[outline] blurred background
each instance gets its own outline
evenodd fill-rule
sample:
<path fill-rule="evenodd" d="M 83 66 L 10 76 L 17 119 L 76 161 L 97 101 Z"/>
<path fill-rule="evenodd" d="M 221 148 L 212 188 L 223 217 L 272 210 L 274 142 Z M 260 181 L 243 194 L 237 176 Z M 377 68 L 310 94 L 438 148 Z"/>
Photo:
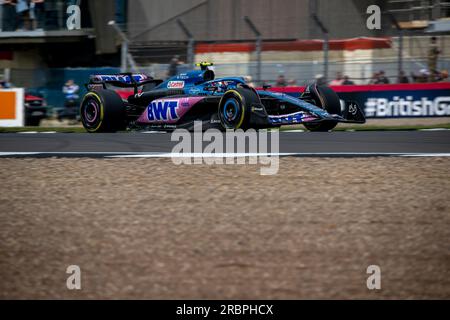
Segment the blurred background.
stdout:
<path fill-rule="evenodd" d="M 92 73 L 116 73 L 122 71 L 144 72 L 157 78 L 165 78 L 173 74 L 192 68 L 194 63 L 205 60 L 214 62 L 217 76 L 244 76 L 254 85 L 268 84 L 279 87 L 304 85 L 312 81 L 334 85 L 350 85 L 440 82 L 446 82 L 450 65 L 450 1 L 440 0 L 186 0 L 100 0 L 92 1 L 32 0 L 2 0 L 0 8 L 0 80 L 3 87 L 26 87 L 26 98 L 30 102 L 62 109 L 72 88 L 77 87 L 75 98 L 85 93 L 83 85 Z M 381 11 L 380 28 L 370 30 L 366 24 L 371 14 L 366 11 L 370 5 L 377 5 Z M 72 5 L 79 6 L 80 29 L 70 30 L 67 24 L 74 12 L 67 9 Z"/>

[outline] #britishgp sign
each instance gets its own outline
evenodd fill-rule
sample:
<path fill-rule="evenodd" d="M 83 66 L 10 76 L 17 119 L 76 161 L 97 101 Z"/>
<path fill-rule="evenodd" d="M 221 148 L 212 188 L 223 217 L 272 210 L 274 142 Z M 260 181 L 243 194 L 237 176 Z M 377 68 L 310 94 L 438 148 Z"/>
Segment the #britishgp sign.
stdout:
<path fill-rule="evenodd" d="M 354 101 L 361 107 L 365 114 L 366 118 L 396 118 L 419 117 L 443 117 L 450 116 L 450 83 L 425 83 L 423 84 L 404 84 L 382 85 L 371 85 L 337 86 L 333 88 L 342 100 L 347 101 Z M 298 97 L 303 90 L 300 86 L 296 88 L 274 88 L 275 91 L 284 92 Z"/>

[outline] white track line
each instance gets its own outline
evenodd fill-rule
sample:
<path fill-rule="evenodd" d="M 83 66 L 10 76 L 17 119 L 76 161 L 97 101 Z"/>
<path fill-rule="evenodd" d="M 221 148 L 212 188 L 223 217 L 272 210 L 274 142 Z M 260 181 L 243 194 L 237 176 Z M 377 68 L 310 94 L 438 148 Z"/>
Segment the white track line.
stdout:
<path fill-rule="evenodd" d="M 139 133 L 146 134 L 164 134 L 168 132 L 164 131 L 142 131 Z"/>
<path fill-rule="evenodd" d="M 313 156 L 324 157 L 330 156 L 331 157 L 339 156 L 346 157 L 356 157 L 360 156 L 369 157 L 386 156 L 409 157 L 450 157 L 450 153 L 216 153 L 164 153 L 150 153 L 148 154 L 133 154 L 115 155 L 105 156 L 109 158 L 220 158 L 243 157 L 271 157 L 302 156 L 315 157 Z"/>
<path fill-rule="evenodd" d="M 17 156 L 21 156 L 25 157 L 30 156 L 54 156 L 58 157 L 71 156 L 96 156 L 110 158 L 214 158 L 247 157 L 254 157 L 274 156 L 282 157 L 289 156 L 328 157 L 326 156 L 334 157 L 338 156 L 345 157 L 356 157 L 360 156 L 367 157 L 387 156 L 406 157 L 450 157 L 450 153 L 406 153 L 364 152 L 351 152 L 307 153 L 232 153 L 181 153 L 159 152 L 0 152 L 0 157 Z"/>
<path fill-rule="evenodd" d="M 22 132 L 16 132 L 19 134 L 54 134 L 58 132 L 55 131 L 44 131 L 40 132 L 36 131 L 24 131 Z"/>
<path fill-rule="evenodd" d="M 246 157 L 274 157 L 291 156 L 298 155 L 295 153 L 152 153 L 148 154 L 136 154 L 122 155 L 118 155 L 106 156 L 109 158 L 223 158 Z"/>
<path fill-rule="evenodd" d="M 449 157 L 450 155 L 449 153 L 436 153 L 430 154 L 424 153 L 422 154 L 406 154 L 401 156 L 404 157 Z"/>
<path fill-rule="evenodd" d="M 450 129 L 442 128 L 433 128 L 431 129 L 420 129 L 417 131 L 446 131 L 450 130 Z"/>

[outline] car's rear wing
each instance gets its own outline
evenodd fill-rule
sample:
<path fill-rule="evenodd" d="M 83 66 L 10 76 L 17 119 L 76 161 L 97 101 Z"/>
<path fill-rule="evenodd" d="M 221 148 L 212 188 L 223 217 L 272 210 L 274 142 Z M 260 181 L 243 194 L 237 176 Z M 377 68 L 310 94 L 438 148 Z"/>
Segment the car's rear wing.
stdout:
<path fill-rule="evenodd" d="M 104 75 L 91 75 L 88 83 L 85 85 L 87 90 L 91 90 L 100 86 L 105 89 L 107 85 L 109 85 L 120 88 L 134 88 L 135 94 L 139 93 L 138 92 L 138 88 L 147 84 L 153 84 L 156 86 L 164 81 L 159 79 L 154 79 L 154 78 L 145 74 L 121 73 L 122 74 Z"/>

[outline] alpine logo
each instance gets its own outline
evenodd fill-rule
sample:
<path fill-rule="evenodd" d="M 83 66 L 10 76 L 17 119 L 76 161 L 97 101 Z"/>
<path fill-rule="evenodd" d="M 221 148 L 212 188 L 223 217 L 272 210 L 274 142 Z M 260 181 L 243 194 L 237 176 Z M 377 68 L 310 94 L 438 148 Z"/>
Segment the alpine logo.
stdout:
<path fill-rule="evenodd" d="M 358 110 L 357 107 L 357 105 L 353 103 L 350 103 L 348 108 L 348 112 L 353 115 L 356 115 Z"/>
<path fill-rule="evenodd" d="M 183 81 L 169 81 L 167 87 L 167 88 L 174 89 L 180 89 L 184 88 L 185 84 L 185 82 Z"/>
<path fill-rule="evenodd" d="M 147 115 L 149 121 L 158 121 L 177 120 L 178 116 L 176 110 L 178 106 L 178 100 L 174 100 L 170 101 L 158 100 L 160 101 L 155 101 L 150 104 L 147 109 Z"/>

